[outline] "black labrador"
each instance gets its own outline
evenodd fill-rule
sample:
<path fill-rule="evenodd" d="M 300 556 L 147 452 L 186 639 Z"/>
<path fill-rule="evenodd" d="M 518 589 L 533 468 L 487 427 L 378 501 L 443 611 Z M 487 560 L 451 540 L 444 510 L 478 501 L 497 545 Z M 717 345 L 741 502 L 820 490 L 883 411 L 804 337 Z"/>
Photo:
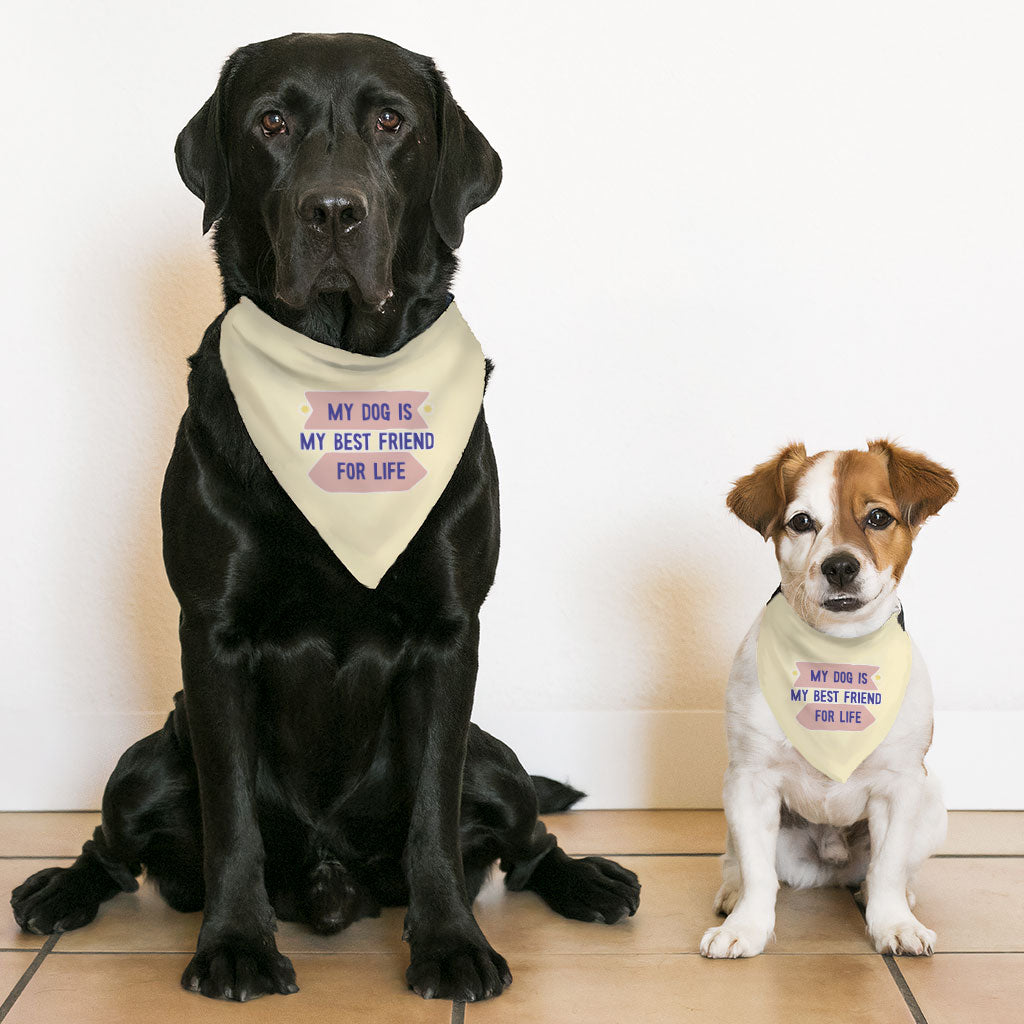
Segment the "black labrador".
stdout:
<path fill-rule="evenodd" d="M 294 970 L 274 944 L 275 915 L 330 934 L 386 905 L 408 905 L 404 935 L 411 947 L 408 985 L 422 996 L 474 1000 L 498 994 L 512 981 L 506 962 L 485 940 L 470 907 L 491 865 L 499 860 L 509 888 L 533 890 L 566 917 L 612 923 L 637 911 L 640 887 L 634 874 L 603 858 L 570 859 L 538 820 L 539 811 L 565 809 L 582 794 L 555 782 L 528 776 L 509 747 L 469 723 L 478 662 L 479 611 L 494 577 L 499 541 L 498 480 L 483 410 L 449 485 L 409 546 L 373 591 L 356 582 L 286 495 L 253 447 L 229 390 L 218 349 L 221 314 L 190 361 L 189 397 L 161 494 L 165 565 L 180 606 L 183 688 L 163 729 L 125 752 L 105 788 L 102 823 L 72 867 L 41 870 L 12 893 L 18 925 L 40 935 L 80 927 L 93 919 L 101 902 L 136 885 L 143 867 L 172 908 L 205 911 L 196 952 L 183 975 L 183 986 L 208 996 L 239 1000 L 296 990 Z M 369 355 L 391 354 L 437 319 L 446 305 L 466 215 L 494 195 L 502 175 L 498 156 L 457 104 L 433 61 L 373 36 L 297 34 L 241 48 L 227 60 L 214 93 L 181 133 L 175 150 L 182 179 L 205 204 L 204 231 L 216 223 L 215 248 L 228 310 L 244 295 L 276 319 L 323 344 Z"/>

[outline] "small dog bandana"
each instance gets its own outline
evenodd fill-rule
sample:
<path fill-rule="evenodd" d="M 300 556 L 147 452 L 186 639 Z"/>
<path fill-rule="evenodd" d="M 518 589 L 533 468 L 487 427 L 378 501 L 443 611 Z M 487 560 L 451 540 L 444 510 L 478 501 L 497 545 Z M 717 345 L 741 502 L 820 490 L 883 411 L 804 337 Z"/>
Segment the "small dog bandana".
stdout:
<path fill-rule="evenodd" d="M 221 359 L 244 425 L 265 462 L 292 501 L 357 580 L 374 589 L 414 537 L 445 488 L 461 458 L 481 409 L 486 363 L 479 343 L 452 302 L 433 324 L 391 356 L 377 357 L 355 354 L 314 341 L 274 320 L 245 297 L 223 317 L 220 340 Z"/>
<path fill-rule="evenodd" d="M 860 638 L 834 638 L 815 629 L 798 616 L 780 591 L 769 601 L 762 618 L 757 646 L 757 667 L 761 690 L 781 729 L 799 753 L 812 765 L 836 782 L 845 782 L 861 762 L 885 739 L 899 712 L 910 676 L 911 643 L 896 613 L 877 630 Z"/>

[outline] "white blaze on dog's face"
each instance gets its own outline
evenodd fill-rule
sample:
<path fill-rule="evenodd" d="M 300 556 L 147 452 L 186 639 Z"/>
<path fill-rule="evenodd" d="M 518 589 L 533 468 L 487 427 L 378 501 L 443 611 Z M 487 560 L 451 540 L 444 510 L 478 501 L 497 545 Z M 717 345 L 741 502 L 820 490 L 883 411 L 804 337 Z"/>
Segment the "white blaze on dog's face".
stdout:
<path fill-rule="evenodd" d="M 726 502 L 738 517 L 775 544 L 784 594 L 794 610 L 812 626 L 833 635 L 855 636 L 878 627 L 893 612 L 896 589 L 908 560 L 913 539 L 925 519 L 939 511 L 956 493 L 957 483 L 950 472 L 924 456 L 883 441 L 873 441 L 866 451 L 825 452 L 808 457 L 802 444 L 789 446 L 736 483 Z"/>

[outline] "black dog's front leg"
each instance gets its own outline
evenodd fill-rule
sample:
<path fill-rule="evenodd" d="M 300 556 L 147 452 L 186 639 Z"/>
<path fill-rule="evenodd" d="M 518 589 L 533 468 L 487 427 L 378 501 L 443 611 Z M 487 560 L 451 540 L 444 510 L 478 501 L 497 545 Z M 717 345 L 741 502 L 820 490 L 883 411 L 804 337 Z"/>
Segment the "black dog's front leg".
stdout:
<path fill-rule="evenodd" d="M 207 625 L 189 625 L 183 618 L 181 632 L 184 687 L 190 735 L 198 776 L 202 818 L 206 902 L 197 950 L 182 977 L 182 987 L 210 997 L 244 1001 L 269 993 L 297 992 L 292 964 L 277 950 L 274 938 L 275 922 L 263 879 L 264 851 L 258 823 L 255 798 L 256 748 L 256 712 L 248 649 L 225 649 Z"/>
<path fill-rule="evenodd" d="M 410 895 L 404 935 L 411 947 L 411 963 L 406 975 L 410 987 L 423 997 L 473 1001 L 499 994 L 512 980 L 505 960 L 491 948 L 474 918 L 466 890 L 459 839 L 461 788 L 478 662 L 479 624 L 475 617 L 457 630 L 456 636 L 425 657 L 414 675 L 406 701 L 406 728 L 415 728 L 419 735 L 412 744 L 420 753 L 406 853 L 406 864 Z"/>

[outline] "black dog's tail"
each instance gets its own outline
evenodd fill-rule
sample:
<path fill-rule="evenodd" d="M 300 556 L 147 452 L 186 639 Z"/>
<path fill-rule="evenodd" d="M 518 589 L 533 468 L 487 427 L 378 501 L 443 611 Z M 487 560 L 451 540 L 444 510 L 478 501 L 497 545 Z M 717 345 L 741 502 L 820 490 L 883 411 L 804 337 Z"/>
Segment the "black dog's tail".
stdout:
<path fill-rule="evenodd" d="M 548 813 L 554 813 L 567 810 L 580 800 L 586 796 L 586 794 L 570 786 L 542 776 L 533 775 L 531 778 L 538 797 L 539 812 L 543 814 Z"/>

